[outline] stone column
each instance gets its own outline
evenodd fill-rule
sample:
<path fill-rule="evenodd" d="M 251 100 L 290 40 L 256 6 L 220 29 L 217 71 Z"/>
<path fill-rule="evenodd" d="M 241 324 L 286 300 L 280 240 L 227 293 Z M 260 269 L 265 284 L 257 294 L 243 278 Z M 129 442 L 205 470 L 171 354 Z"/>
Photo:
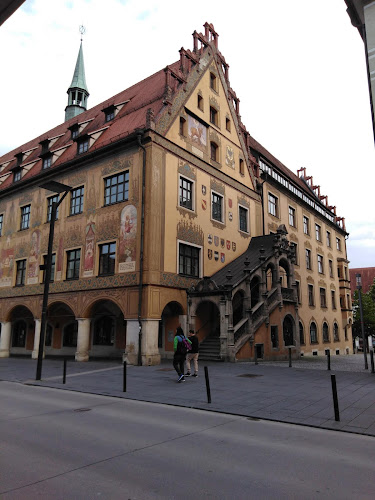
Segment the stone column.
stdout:
<path fill-rule="evenodd" d="M 188 336 L 188 332 L 189 326 L 188 328 L 187 316 L 185 315 L 179 315 L 179 318 L 180 324 L 184 332 L 185 336 Z"/>
<path fill-rule="evenodd" d="M 139 325 L 138 320 L 127 320 L 126 339 L 126 343 L 125 352 L 123 356 L 123 361 L 125 361 L 131 365 L 138 365 L 138 349 L 139 329 Z"/>
<path fill-rule="evenodd" d="M 41 320 L 37 319 L 35 319 L 35 326 L 34 341 L 34 345 L 32 353 L 32 359 L 37 359 L 38 357 L 40 339 L 41 327 Z M 43 358 L 44 356 L 44 348 L 43 350 Z"/>
<path fill-rule="evenodd" d="M 142 354 L 142 365 L 148 365 L 148 366 L 160 364 L 161 357 L 159 353 L 158 342 L 159 320 L 142 320 L 142 344 L 141 348 Z M 138 365 L 139 324 L 138 320 L 127 320 L 126 349 L 123 358 L 129 364 L 134 365 Z"/>
<path fill-rule="evenodd" d="M 9 357 L 10 351 L 11 329 L 11 322 L 1 322 L 1 326 L 0 347 L 0 358 L 4 358 Z"/>
<path fill-rule="evenodd" d="M 76 361 L 84 362 L 89 360 L 90 338 L 90 319 L 86 318 L 77 318 L 78 324 L 77 349 L 75 356 Z"/>

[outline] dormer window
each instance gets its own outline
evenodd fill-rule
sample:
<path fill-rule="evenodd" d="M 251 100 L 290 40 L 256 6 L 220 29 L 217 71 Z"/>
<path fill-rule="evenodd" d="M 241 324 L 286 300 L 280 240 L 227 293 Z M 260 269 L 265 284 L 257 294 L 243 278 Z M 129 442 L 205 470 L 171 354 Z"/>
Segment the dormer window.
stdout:
<path fill-rule="evenodd" d="M 50 141 L 47 139 L 45 140 L 40 142 L 40 144 L 42 148 L 41 155 L 45 154 L 49 152 L 49 145 Z"/>
<path fill-rule="evenodd" d="M 50 168 L 52 163 L 52 154 L 47 154 L 43 159 L 42 167 L 44 169 L 42 170 Z"/>
<path fill-rule="evenodd" d="M 22 169 L 20 168 L 18 168 L 14 170 L 13 178 L 13 182 L 17 182 L 21 180 L 22 173 Z"/>
<path fill-rule="evenodd" d="M 103 110 L 105 114 L 105 121 L 108 122 L 114 119 L 115 117 L 116 106 L 112 105 Z"/>
<path fill-rule="evenodd" d="M 73 140 L 77 138 L 79 134 L 79 125 L 77 124 L 75 124 L 68 128 L 71 132 L 71 137 Z"/>
<path fill-rule="evenodd" d="M 78 154 L 82 154 L 88 151 L 89 147 L 89 137 L 87 136 L 77 142 L 77 152 Z"/>
<path fill-rule="evenodd" d="M 19 152 L 21 153 L 17 153 L 15 156 L 17 160 L 17 167 L 21 165 L 23 160 L 24 154 L 25 153 Z"/>

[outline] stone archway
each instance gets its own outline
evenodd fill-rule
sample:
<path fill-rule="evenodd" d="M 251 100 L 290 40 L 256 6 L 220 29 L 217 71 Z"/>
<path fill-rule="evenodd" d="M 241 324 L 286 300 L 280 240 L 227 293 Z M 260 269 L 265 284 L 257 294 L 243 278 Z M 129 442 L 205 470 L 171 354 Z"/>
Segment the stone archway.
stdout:
<path fill-rule="evenodd" d="M 164 308 L 161 315 L 161 319 L 159 323 L 158 348 L 166 353 L 173 353 L 173 347 L 174 337 L 176 329 L 181 323 L 181 317 L 184 313 L 183 307 L 180 303 L 175 301 L 170 301 Z M 185 336 L 189 333 L 185 331 Z"/>
<path fill-rule="evenodd" d="M 63 302 L 57 301 L 49 305 L 47 313 L 46 340 L 48 332 L 48 344 L 45 348 L 46 354 L 57 355 L 68 355 L 73 356 L 75 353 L 77 345 L 77 340 L 78 324 L 74 313 L 70 307 Z"/>
<path fill-rule="evenodd" d="M 284 345 L 287 346 L 292 346 L 294 345 L 295 325 L 293 318 L 289 315 L 288 315 L 284 318 L 283 323 L 283 335 Z"/>
<path fill-rule="evenodd" d="M 19 305 L 12 310 L 10 314 L 11 329 L 10 350 L 9 348 L 10 354 L 30 354 L 34 347 L 35 321 L 32 313 L 26 306 Z"/>
<path fill-rule="evenodd" d="M 198 304 L 196 311 L 196 321 L 195 328 L 198 335 L 199 341 L 201 341 L 207 337 L 220 337 L 220 312 L 218 306 L 214 302 L 210 301 L 203 301 Z"/>
<path fill-rule="evenodd" d="M 90 350 L 90 355 L 96 357 L 112 357 L 121 358 L 125 350 L 126 342 L 126 322 L 123 313 L 117 304 L 110 300 L 99 300 L 92 305 L 90 309 L 91 315 L 91 321 L 86 319 L 80 321 L 90 321 L 90 336 L 89 340 Z"/>

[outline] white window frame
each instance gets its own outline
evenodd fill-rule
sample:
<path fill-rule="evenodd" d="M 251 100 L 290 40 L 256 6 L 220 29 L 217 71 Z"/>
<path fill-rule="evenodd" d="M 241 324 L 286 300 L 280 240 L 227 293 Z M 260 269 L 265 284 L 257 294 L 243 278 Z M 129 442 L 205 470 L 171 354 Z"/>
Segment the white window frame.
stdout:
<path fill-rule="evenodd" d="M 225 219 L 224 206 L 224 195 L 215 191 L 211 190 L 210 207 L 210 212 L 211 220 L 219 223 L 224 224 Z M 212 208 L 213 202 L 213 195 L 219 196 L 221 199 L 221 220 L 220 220 L 213 218 L 213 212 Z"/>
<path fill-rule="evenodd" d="M 318 274 L 324 274 L 324 260 L 323 255 L 319 254 L 317 254 Z"/>
<path fill-rule="evenodd" d="M 195 192 L 195 180 L 189 178 L 180 174 L 179 173 L 178 184 L 178 206 L 186 210 L 188 210 L 192 212 L 195 212 L 195 197 L 196 199 Z M 192 201 L 192 207 L 191 209 L 181 205 L 181 198 L 180 194 L 181 186 L 181 179 L 182 179 L 191 183 L 192 183 L 192 198 L 191 203 Z"/>
<path fill-rule="evenodd" d="M 184 276 L 186 276 L 179 273 L 179 264 L 180 248 L 180 244 L 197 248 L 200 250 L 199 253 L 199 276 L 195 279 L 199 278 L 202 278 L 204 274 L 203 273 L 203 246 L 194 244 L 193 243 L 182 240 L 177 240 L 177 250 L 176 265 L 176 269 L 177 275 Z M 190 278 L 194 279 L 194 276 Z"/>
<path fill-rule="evenodd" d="M 304 215 L 303 216 L 303 230 L 304 234 L 309 235 L 310 235 L 310 218 L 308 216 Z M 306 223 L 305 225 L 305 221 L 306 219 Z M 305 230 L 306 228 L 306 232 Z"/>
<path fill-rule="evenodd" d="M 249 212 L 249 208 L 243 205 L 239 204 L 238 205 L 238 223 L 239 223 L 238 227 L 239 231 L 248 234 L 250 234 L 250 227 Z M 247 227 L 246 231 L 240 228 L 240 209 L 242 209 L 246 211 L 246 223 Z"/>
<path fill-rule="evenodd" d="M 279 218 L 279 200 L 277 196 L 270 192 L 268 192 L 267 200 L 268 206 L 268 213 L 274 217 Z M 275 212 L 274 214 L 271 210 L 270 212 L 270 197 L 272 197 L 275 201 L 274 205 L 275 207 Z"/>
<path fill-rule="evenodd" d="M 290 205 L 288 207 L 288 215 L 289 225 L 292 227 L 296 228 L 296 208 Z"/>

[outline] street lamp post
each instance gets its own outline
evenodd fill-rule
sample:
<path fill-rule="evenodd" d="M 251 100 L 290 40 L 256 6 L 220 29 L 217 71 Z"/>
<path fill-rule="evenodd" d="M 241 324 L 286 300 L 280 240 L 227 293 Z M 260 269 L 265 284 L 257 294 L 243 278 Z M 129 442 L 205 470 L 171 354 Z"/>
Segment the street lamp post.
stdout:
<path fill-rule="evenodd" d="M 364 329 L 363 313 L 362 302 L 361 291 L 362 287 L 361 274 L 356 274 L 356 285 L 358 292 L 359 299 L 360 317 L 361 329 L 363 344 L 363 351 L 365 364 L 365 368 L 367 371 L 368 367 L 367 352 L 367 348 Z"/>
<path fill-rule="evenodd" d="M 42 308 L 40 336 L 39 343 L 37 365 L 36 376 L 36 380 L 41 380 L 42 367 L 45 338 L 47 312 L 49 288 L 51 276 L 52 258 L 53 243 L 55 222 L 57 210 L 58 207 L 72 188 L 64 184 L 54 181 L 49 181 L 40 186 L 41 188 L 58 193 L 64 193 L 59 201 L 53 202 L 51 208 L 48 247 L 46 264 L 40 267 L 45 270 L 44 281 L 44 288 Z"/>

